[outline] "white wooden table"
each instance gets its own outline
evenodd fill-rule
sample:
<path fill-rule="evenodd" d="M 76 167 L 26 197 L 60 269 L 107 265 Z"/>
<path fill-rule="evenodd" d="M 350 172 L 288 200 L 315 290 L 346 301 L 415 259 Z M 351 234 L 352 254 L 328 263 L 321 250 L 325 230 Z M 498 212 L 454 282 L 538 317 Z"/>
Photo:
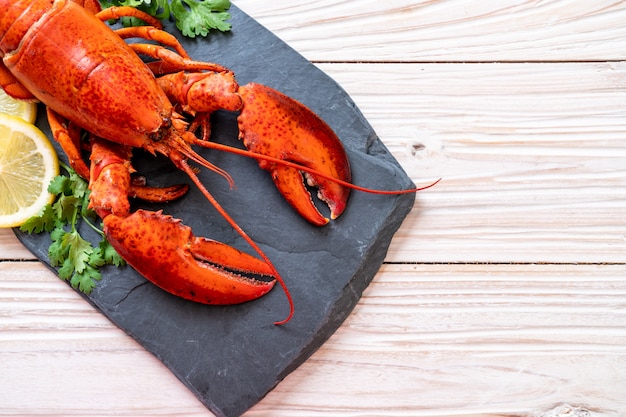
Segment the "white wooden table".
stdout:
<path fill-rule="evenodd" d="M 436 416 L 440 417 L 499 416 L 626 416 L 626 63 L 626 2 L 602 0 L 491 1 L 479 0 L 351 0 L 295 0 L 268 2 L 241 0 L 234 2 L 338 81 L 349 92 L 382 139 L 416 183 L 424 184 L 442 176 L 441 184 L 417 196 L 414 208 L 394 239 L 385 263 L 355 310 L 338 332 L 315 354 L 245 416 Z M 211 415 L 163 365 L 93 309 L 21 246 L 10 230 L 0 230 L 0 416 L 207 416 Z"/>

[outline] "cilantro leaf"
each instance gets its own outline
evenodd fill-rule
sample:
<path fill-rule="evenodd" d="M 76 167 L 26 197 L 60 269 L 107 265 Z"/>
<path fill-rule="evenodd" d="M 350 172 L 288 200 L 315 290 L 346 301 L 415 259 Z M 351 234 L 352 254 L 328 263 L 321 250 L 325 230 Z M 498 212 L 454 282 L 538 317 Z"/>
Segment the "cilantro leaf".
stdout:
<path fill-rule="evenodd" d="M 78 289 L 86 294 L 90 294 L 95 286 L 97 281 L 101 279 L 101 275 L 98 268 L 107 264 L 100 254 L 98 250 L 95 250 L 90 242 L 82 238 L 76 230 L 69 232 L 59 230 L 57 233 L 51 234 L 53 241 L 49 249 L 49 256 L 53 266 L 61 265 L 58 271 L 59 277 L 70 282 L 73 288 Z"/>
<path fill-rule="evenodd" d="M 202 36 L 206 37 L 211 29 L 216 29 L 224 32 L 231 30 L 231 26 L 227 21 L 232 17 L 227 11 L 230 7 L 230 0 L 172 0 L 171 5 L 171 11 L 176 20 L 176 25 L 183 35 L 192 38 L 198 36 Z"/>
<path fill-rule="evenodd" d="M 72 230 L 72 231 L 64 235 L 62 245 L 69 247 L 68 259 L 70 260 L 74 267 L 75 271 L 80 273 L 85 269 L 93 250 L 91 243 L 82 238 L 76 230 Z"/>
<path fill-rule="evenodd" d="M 64 264 L 66 259 L 68 259 L 69 248 L 64 246 L 63 245 L 63 237 L 67 232 L 62 228 L 60 227 L 53 230 L 50 235 L 52 242 L 48 250 L 48 255 L 50 259 L 51 265 L 54 267 L 59 266 Z"/>
<path fill-rule="evenodd" d="M 52 180 L 48 187 L 48 191 L 52 194 L 57 195 L 70 191 L 70 181 L 69 177 L 62 175 L 58 175 Z"/>
<path fill-rule="evenodd" d="M 97 268 L 106 265 L 106 262 L 103 255 L 101 250 L 100 245 L 99 246 L 93 249 L 89 257 L 88 264 L 93 267 Z"/>
<path fill-rule="evenodd" d="M 88 184 L 74 170 L 62 164 L 68 175 L 60 175 L 54 178 L 49 185 L 48 190 L 57 197 L 55 203 L 46 205 L 39 214 L 27 220 L 20 229 L 27 233 L 36 233 L 49 232 L 52 241 L 48 249 L 48 256 L 53 267 L 59 267 L 58 272 L 59 277 L 70 282 L 73 287 L 87 294 L 91 293 L 97 281 L 101 279 L 100 267 L 107 265 L 123 266 L 125 262 L 105 238 L 103 232 L 92 225 L 89 219 L 96 217 L 94 212 L 87 207 L 89 203 L 89 195 Z M 98 232 L 102 236 L 95 249 L 90 241 L 83 238 L 76 227 L 80 218 Z"/>
<path fill-rule="evenodd" d="M 71 192 L 75 197 L 79 199 L 85 197 L 89 193 L 88 188 L 88 183 L 79 176 L 76 172 L 72 170 L 69 174 Z"/>
<path fill-rule="evenodd" d="M 60 269 L 59 268 L 58 273 L 59 277 L 67 281 L 71 279 L 74 273 L 75 269 L 71 262 L 69 258 L 65 258 Z"/>
<path fill-rule="evenodd" d="M 81 200 L 74 196 L 70 195 L 61 194 L 53 205 L 52 207 L 57 217 L 64 223 L 68 223 L 72 221 L 75 216 L 76 210 Z"/>
<path fill-rule="evenodd" d="M 81 273 L 76 272 L 70 280 L 70 284 L 71 284 L 73 288 L 78 289 L 82 292 L 86 294 L 90 294 L 95 286 L 97 281 L 101 280 L 101 273 L 95 268 L 88 264 L 85 269 Z"/>
<path fill-rule="evenodd" d="M 29 219 L 21 226 L 21 230 L 30 233 L 40 233 L 43 231 L 51 232 L 57 224 L 57 220 L 53 209 L 51 204 L 47 204 L 42 210 L 38 216 L 34 216 Z"/>
<path fill-rule="evenodd" d="M 122 257 L 118 253 L 111 245 L 107 239 L 101 240 L 97 249 L 100 255 L 103 259 L 105 263 L 117 266 L 122 266 L 126 263 Z"/>

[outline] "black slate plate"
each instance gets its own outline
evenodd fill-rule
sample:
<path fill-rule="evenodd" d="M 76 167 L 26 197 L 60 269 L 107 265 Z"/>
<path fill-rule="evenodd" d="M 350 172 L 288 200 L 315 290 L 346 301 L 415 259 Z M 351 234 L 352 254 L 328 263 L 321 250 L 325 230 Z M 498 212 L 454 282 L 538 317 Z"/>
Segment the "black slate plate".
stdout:
<path fill-rule="evenodd" d="M 201 305 L 171 296 L 148 282 L 129 267 L 106 267 L 96 289 L 86 300 L 156 356 L 217 416 L 238 417 L 260 400 L 280 381 L 309 357 L 344 321 L 381 265 L 393 235 L 413 206 L 414 195 L 384 196 L 353 192 L 347 209 L 342 217 L 323 228 L 313 227 L 298 217 L 279 195 L 266 172 L 259 170 L 254 160 L 205 150 L 203 156 L 230 172 L 236 182 L 236 190 L 230 190 L 222 177 L 203 171 L 200 177 L 216 197 L 273 261 L 292 292 L 296 310 L 294 318 L 285 326 L 274 326 L 274 322 L 285 318 L 288 312 L 287 300 L 279 287 L 260 299 L 243 305 L 222 307 Z M 412 183 L 378 138 L 353 102 L 335 82 L 251 18 L 232 6 L 232 33 L 211 35 L 209 39 L 181 40 L 194 59 L 217 62 L 233 69 L 241 85 L 253 81 L 271 86 L 303 102 L 321 116 L 338 133 L 349 154 L 355 184 L 378 189 L 400 189 L 412 187 Z M 194 187 L 182 200 L 160 207 L 167 213 L 183 219 L 200 236 L 207 236 L 249 251 L 240 237 L 230 229 Z M 144 157 L 136 165 L 155 184 L 190 183 L 186 177 L 172 168 L 167 160 Z M 237 146 L 237 128 L 234 114 L 220 113 L 215 116 L 214 140 Z M 16 235 L 28 249 L 50 267 L 47 255 L 48 235 L 26 235 L 15 229 Z M 49 134 L 49 128 L 40 108 L 39 126 Z M 91 230 L 82 224 L 80 233 L 96 238 Z M 179 33 L 170 25 L 166 28 L 173 33 Z"/>

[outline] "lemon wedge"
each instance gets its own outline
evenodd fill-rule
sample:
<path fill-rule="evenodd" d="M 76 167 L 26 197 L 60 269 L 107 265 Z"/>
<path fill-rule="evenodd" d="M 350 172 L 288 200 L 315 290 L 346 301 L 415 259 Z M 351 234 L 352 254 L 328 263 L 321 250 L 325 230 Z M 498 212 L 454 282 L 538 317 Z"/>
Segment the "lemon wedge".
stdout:
<path fill-rule="evenodd" d="M 0 113 L 8 114 L 22 119 L 30 123 L 34 123 L 36 116 L 37 105 L 33 102 L 29 102 L 15 99 L 6 94 L 2 88 L 0 88 Z"/>
<path fill-rule="evenodd" d="M 52 145 L 48 139 L 36 126 L 17 117 L 4 114 L 0 114 L 0 227 L 17 227 L 31 217 L 39 214 L 42 208 L 53 200 L 53 196 L 47 190 L 50 181 L 59 174 L 59 163 L 57 155 Z"/>

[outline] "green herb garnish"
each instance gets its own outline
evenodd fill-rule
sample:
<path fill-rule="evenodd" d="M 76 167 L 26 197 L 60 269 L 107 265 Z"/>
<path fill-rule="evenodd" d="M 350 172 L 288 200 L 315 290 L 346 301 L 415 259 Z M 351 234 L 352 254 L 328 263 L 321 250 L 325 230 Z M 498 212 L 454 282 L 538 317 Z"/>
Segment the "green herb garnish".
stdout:
<path fill-rule="evenodd" d="M 223 32 L 231 30 L 231 24 L 227 22 L 232 16 L 228 12 L 231 4 L 229 0 L 171 0 L 171 2 L 167 0 L 100 0 L 102 7 L 107 8 L 113 6 L 129 6 L 139 9 L 161 20 L 173 18 L 177 27 L 183 35 L 192 38 L 199 36 L 206 37 L 213 28 Z M 126 26 L 138 25 L 134 18 L 124 18 L 121 22 Z"/>
<path fill-rule="evenodd" d="M 91 223 L 97 218 L 93 210 L 88 209 L 90 191 L 86 182 L 72 169 L 61 162 L 61 167 L 67 171 L 68 175 L 60 175 L 54 178 L 48 187 L 48 191 L 56 196 L 55 202 L 44 207 L 39 215 L 29 219 L 19 229 L 30 234 L 34 233 L 49 232 L 52 242 L 48 250 L 49 259 L 53 267 L 60 267 L 58 271 L 59 277 L 70 282 L 73 288 L 77 289 L 86 294 L 90 294 L 96 284 L 101 278 L 100 267 L 109 264 L 119 266 L 126 264 L 105 238 L 103 232 Z M 83 220 L 102 237 L 97 247 L 93 247 L 92 243 L 81 236 L 76 227 L 79 219 Z"/>

